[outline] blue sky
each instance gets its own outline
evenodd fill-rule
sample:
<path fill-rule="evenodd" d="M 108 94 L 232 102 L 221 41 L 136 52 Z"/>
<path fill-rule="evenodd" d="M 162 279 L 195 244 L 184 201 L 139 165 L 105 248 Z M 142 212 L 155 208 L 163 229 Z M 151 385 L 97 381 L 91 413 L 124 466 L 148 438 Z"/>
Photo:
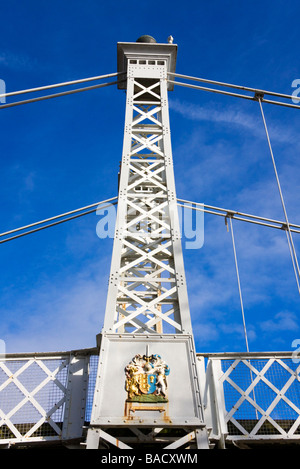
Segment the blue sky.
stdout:
<path fill-rule="evenodd" d="M 159 42 L 165 42 L 171 33 L 178 47 L 177 73 L 292 94 L 292 80 L 300 78 L 298 51 L 300 5 L 295 1 L 196 1 L 180 2 L 132 1 L 100 2 L 95 0 L 9 1 L 1 6 L 0 55 L 0 79 L 5 80 L 7 92 L 116 72 L 117 68 L 116 42 L 134 42 L 141 34 L 151 34 Z M 1 111 L 0 197 L 2 210 L 1 231 L 15 228 L 117 195 L 117 174 L 121 157 L 126 94 L 113 86 L 88 92 L 13 108 Z M 113 240 L 100 240 L 96 234 L 97 214 L 89 216 L 1 245 L 0 250 L 1 275 L 0 284 L 0 338 L 5 341 L 8 352 L 67 350 L 94 346 L 96 334 L 102 329 Z M 174 166 L 178 197 L 258 215 L 283 220 L 283 215 L 258 103 L 177 87 L 169 96 Z M 235 221 L 234 226 L 250 351 L 291 350 L 292 341 L 300 337 L 299 296 L 284 232 Z M 226 230 L 223 218 L 205 215 L 205 240 L 201 250 L 184 250 L 191 312 L 197 350 L 202 352 L 245 351 L 241 314 L 230 234 Z M 290 221 L 300 224 L 299 163 L 299 141 L 300 111 L 265 104 L 264 109 Z M 300 251 L 299 235 L 294 234 L 294 240 L 298 256 Z"/>

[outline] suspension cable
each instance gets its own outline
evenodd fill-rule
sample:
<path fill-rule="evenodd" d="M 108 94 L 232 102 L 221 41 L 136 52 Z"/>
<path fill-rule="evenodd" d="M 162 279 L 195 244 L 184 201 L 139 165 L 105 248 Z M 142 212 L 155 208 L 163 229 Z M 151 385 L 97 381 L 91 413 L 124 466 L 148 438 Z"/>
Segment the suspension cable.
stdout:
<path fill-rule="evenodd" d="M 285 230 L 288 244 L 291 257 L 293 266 L 294 274 L 295 272 L 295 277 L 299 293 L 300 295 L 300 288 L 299 279 L 297 273 L 295 262 L 292 251 L 292 249 L 289 237 L 287 230 Z"/>
<path fill-rule="evenodd" d="M 228 217 L 238 220 L 247 222 L 278 229 L 283 230 L 286 232 L 287 239 L 291 257 L 297 285 L 299 293 L 300 295 L 300 287 L 299 278 L 297 272 L 297 263 L 296 265 L 297 258 L 293 254 L 293 250 L 290 239 L 289 234 L 291 232 L 300 233 L 300 231 L 295 229 L 290 228 L 292 226 L 299 227 L 299 225 L 289 223 L 289 231 L 288 233 L 287 227 L 287 223 L 279 221 L 267 219 L 260 217 L 252 215 L 246 214 L 242 214 L 248 217 L 253 217 L 255 220 L 247 219 L 243 217 L 236 216 L 236 214 L 241 214 L 241 212 L 236 212 L 229 210 L 213 207 L 214 211 L 208 210 L 204 208 L 195 207 L 190 205 L 186 205 L 187 202 L 189 204 L 200 205 L 203 207 L 212 207 L 207 205 L 194 202 L 177 199 L 177 205 L 194 210 L 201 211 L 207 213 L 224 217 L 226 219 Z M 277 226 L 273 224 L 260 222 L 256 219 L 269 220 L 278 224 Z M 186 202 L 183 204 L 179 203 L 179 201 Z M 216 212 L 215 210 L 219 210 L 221 212 Z"/>
<path fill-rule="evenodd" d="M 28 228 L 35 227 L 42 224 L 65 217 L 64 219 L 39 227 L 11 237 L 0 240 L 0 244 L 22 237 L 53 226 L 90 214 L 97 211 L 99 208 L 103 209 L 108 207 L 111 205 L 117 205 L 117 200 L 116 202 L 117 197 L 115 197 L 74 210 L 52 217 L 21 227 L 1 233 L 0 237 L 2 237 L 25 230 L 28 230 Z M 86 210 L 92 207 L 97 207 L 90 210 Z M 76 215 L 67 216 L 76 213 Z M 103 204 L 109 204 L 103 206 Z M 77 213 L 83 211 L 83 213 Z"/>
<path fill-rule="evenodd" d="M 241 286 L 239 272 L 237 258 L 235 243 L 234 234 L 233 230 L 232 217 L 228 215 L 225 219 L 226 226 L 227 224 L 227 219 L 229 218 L 230 229 L 232 241 L 234 256 L 237 278 L 239 293 L 241 308 L 243 324 L 244 332 L 245 339 L 247 352 L 249 353 L 249 349 L 247 333 L 245 317 L 243 302 Z"/>
<path fill-rule="evenodd" d="M 260 97 L 258 101 L 259 103 L 260 109 L 266 134 L 269 148 L 276 179 L 281 202 L 286 222 L 287 232 L 289 238 L 291 255 L 293 264 L 295 271 L 295 275 L 297 271 L 297 284 L 299 289 L 299 285 L 300 271 L 297 256 L 293 241 L 292 235 L 288 218 L 284 200 L 280 182 L 276 165 L 274 156 L 270 139 L 269 134 L 263 109 L 261 99 Z M 300 288 L 299 293 L 300 295 Z"/>
<path fill-rule="evenodd" d="M 282 230 L 286 230 L 286 223 L 282 221 L 267 218 L 227 209 L 217 207 L 192 201 L 181 199 L 177 199 L 177 204 L 180 206 L 191 209 L 196 210 L 215 215 L 225 217 L 228 215 L 237 220 L 260 225 L 273 228 Z M 289 223 L 291 232 L 300 233 L 300 225 Z M 189 206 L 191 205 L 196 205 L 197 207 Z M 291 226 L 296 227 L 291 229 Z M 198 207 L 201 206 L 202 208 Z"/>
<path fill-rule="evenodd" d="M 248 214 L 240 212 L 208 205 L 182 199 L 177 199 L 178 206 L 215 215 L 224 217 L 225 218 L 229 216 L 237 220 L 256 224 L 286 231 L 286 225 L 284 222 Z M 14 229 L 1 233 L 0 234 L 0 238 L 12 234 L 32 228 L 58 219 L 66 217 L 73 214 L 77 214 L 79 212 L 86 211 L 78 216 L 79 217 L 94 212 L 98 209 L 87 211 L 85 210 L 107 203 L 113 202 L 117 203 L 117 196 L 112 198 L 83 207 L 52 217 Z M 77 216 L 73 217 L 65 218 L 62 222 L 77 218 Z M 300 230 L 290 228 L 291 232 L 300 233 Z M 266 220 L 274 223 L 264 223 L 256 220 Z M 300 228 L 300 225 L 289 223 L 290 227 L 292 226 Z M 32 230 L 33 231 L 28 231 L 24 234 L 29 234 L 38 230 Z M 214 210 L 209 210 L 205 208 L 201 208 L 198 206 L 211 208 Z M 53 224 L 45 226 L 46 227 L 55 226 Z M 7 240 L 15 239 L 16 237 L 8 238 Z M 0 239 L 0 244 L 6 241 L 6 239 L 2 241 Z M 243 217 L 237 216 L 238 215 L 243 215 Z M 246 217 L 250 217 L 250 219 L 244 218 Z"/>
<path fill-rule="evenodd" d="M 20 105 L 36 102 L 45 100 L 53 98 L 60 97 L 77 93 L 90 90 L 96 89 L 108 86 L 117 84 L 125 80 L 121 80 L 119 81 L 109 82 L 81 88 L 53 94 L 36 98 L 32 98 L 27 100 L 19 101 L 7 104 L 1 105 L 0 104 L 0 109 L 8 108 Z"/>
<path fill-rule="evenodd" d="M 300 97 L 298 97 L 281 93 L 275 92 L 259 89 L 238 85 L 222 82 L 200 78 L 189 76 L 184 75 L 171 72 L 168 72 L 168 75 L 172 75 L 176 77 L 207 83 L 211 84 L 215 84 L 221 86 L 253 92 L 257 94 L 261 94 L 285 98 L 300 101 Z"/>
<path fill-rule="evenodd" d="M 22 94 L 30 93 L 40 91 L 42 91 L 59 87 L 67 86 L 77 84 L 93 81 L 94 81 L 106 78 L 114 77 L 126 73 L 124 72 L 119 72 L 115 73 L 109 74 L 104 75 L 91 77 L 83 79 L 76 80 L 59 83 L 57 84 L 47 85 L 39 87 L 28 89 L 12 92 L 0 94 L 0 98 L 14 96 Z"/>
<path fill-rule="evenodd" d="M 217 81 L 194 77 L 189 76 L 185 75 L 168 72 L 168 76 L 169 75 L 180 78 L 211 84 L 244 91 L 254 93 L 253 95 L 242 94 L 230 91 L 225 91 L 221 89 L 215 89 L 213 88 L 185 83 L 168 79 L 167 81 L 172 84 L 190 88 L 195 89 L 241 98 L 248 100 L 257 101 L 260 99 L 264 102 L 277 105 L 299 109 L 300 107 L 298 104 L 292 104 L 279 101 L 276 101 L 264 98 L 264 95 L 266 95 L 288 99 L 295 101 L 299 101 L 300 105 L 300 97 L 281 93 L 247 87 L 245 86 L 231 84 Z"/>
<path fill-rule="evenodd" d="M 227 220 L 229 217 L 230 228 L 233 248 L 235 264 L 239 293 L 241 307 L 243 327 L 247 353 L 249 353 L 249 347 L 247 330 L 246 325 L 245 315 L 243 302 L 241 285 L 240 280 L 238 265 L 235 243 L 235 241 L 233 227 L 232 218 L 233 217 L 229 216 L 225 218 L 225 223 L 228 229 Z M 253 385 L 253 375 L 252 370 L 253 369 L 249 368 L 250 373 L 250 377 L 252 385 Z M 254 402 L 256 403 L 256 398 L 254 386 L 252 392 Z M 257 408 L 255 406 L 255 410 L 256 418 L 259 421 Z M 249 360 L 250 366 L 251 364 L 251 360 Z"/>

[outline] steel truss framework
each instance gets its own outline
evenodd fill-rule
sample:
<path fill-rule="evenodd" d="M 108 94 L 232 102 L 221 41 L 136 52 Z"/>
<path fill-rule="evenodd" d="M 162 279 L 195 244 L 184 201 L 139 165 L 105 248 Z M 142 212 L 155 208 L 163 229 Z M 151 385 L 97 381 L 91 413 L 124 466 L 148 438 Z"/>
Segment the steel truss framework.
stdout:
<path fill-rule="evenodd" d="M 109 335 L 120 334 L 120 342 L 124 341 L 126 334 L 132 337 L 142 336 L 146 345 L 148 336 L 158 335 L 163 339 L 170 334 L 187 335 L 193 341 L 182 252 L 172 158 L 168 105 L 167 73 L 168 57 L 158 61 L 155 56 L 142 61 L 140 56 L 128 60 L 127 77 L 127 93 L 123 152 L 119 186 L 118 209 L 107 301 L 102 337 L 105 337 L 99 360 L 99 369 L 91 421 L 87 439 L 87 448 L 96 448 L 102 442 L 128 447 L 113 426 L 104 424 L 100 417 L 102 403 L 97 391 L 104 396 L 103 385 L 103 371 L 109 359 L 105 353 L 109 343 Z M 187 425 L 186 431 L 182 428 L 174 439 L 174 424 L 157 419 L 145 426 L 147 419 L 139 420 L 144 423 L 140 429 L 138 424 L 127 426 L 130 435 L 122 436 L 134 444 L 147 441 L 165 442 L 166 447 L 175 447 L 183 445 L 194 439 L 196 447 L 208 447 L 208 441 L 200 405 L 199 415 L 193 426 Z M 195 351 L 193 346 L 193 357 L 188 357 L 195 364 Z M 122 421 L 122 433 L 126 427 L 126 421 Z M 162 426 L 153 425 L 159 420 Z"/>
<path fill-rule="evenodd" d="M 118 206 L 118 219 L 114 246 L 106 315 L 104 329 L 114 332 L 129 332 L 133 333 L 173 331 L 180 332 L 191 330 L 183 267 L 179 226 L 177 215 L 175 188 L 172 164 L 167 102 L 167 90 L 165 82 L 153 79 L 145 86 L 142 79 L 128 78 L 126 120 Z M 111 309 L 115 305 L 114 315 Z"/>

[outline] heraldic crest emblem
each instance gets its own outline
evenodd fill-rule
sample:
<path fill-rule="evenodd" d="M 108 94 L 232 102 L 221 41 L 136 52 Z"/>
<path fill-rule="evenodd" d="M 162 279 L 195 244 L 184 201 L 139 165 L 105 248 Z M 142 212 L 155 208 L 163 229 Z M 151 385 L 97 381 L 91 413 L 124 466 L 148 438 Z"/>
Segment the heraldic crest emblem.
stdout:
<path fill-rule="evenodd" d="M 170 372 L 169 366 L 164 362 L 160 355 L 156 354 L 150 355 L 146 353 L 146 355 L 137 354 L 125 368 L 126 378 L 126 385 L 125 387 L 128 394 L 127 402 L 142 402 L 149 403 L 168 402 L 167 393 L 167 377 Z"/>

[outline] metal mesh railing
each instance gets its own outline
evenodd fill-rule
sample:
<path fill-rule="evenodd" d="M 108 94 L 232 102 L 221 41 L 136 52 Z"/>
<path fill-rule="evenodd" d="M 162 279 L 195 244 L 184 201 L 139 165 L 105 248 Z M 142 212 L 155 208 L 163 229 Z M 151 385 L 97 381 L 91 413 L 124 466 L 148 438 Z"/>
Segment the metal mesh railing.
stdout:
<path fill-rule="evenodd" d="M 75 435 L 81 438 L 84 422 L 90 422 L 98 363 L 98 356 L 93 348 L 85 351 L 48 355 L 38 354 L 34 356 L 18 354 L 0 361 L 0 444 L 23 443 L 32 441 L 63 440 Z M 214 436 L 221 438 L 225 436 L 230 440 L 242 439 L 247 440 L 273 439 L 290 440 L 300 439 L 300 365 L 292 358 L 292 354 L 265 354 L 260 356 L 247 354 L 219 354 L 205 355 L 213 372 L 207 374 L 206 389 L 210 391 L 214 397 L 211 401 L 212 410 L 217 416 L 217 427 L 213 431 Z M 84 414 L 74 430 L 74 413 L 71 414 L 70 406 L 74 401 L 72 386 L 77 386 L 73 389 L 78 396 L 78 386 L 82 386 L 84 403 Z M 77 379 L 71 384 L 75 361 L 83 360 L 75 370 L 84 369 L 84 363 L 88 363 L 88 380 L 87 393 L 84 389 L 84 372 L 80 383 L 77 371 L 74 375 Z M 75 418 L 78 418 L 79 411 L 75 403 Z"/>
<path fill-rule="evenodd" d="M 299 365 L 290 357 L 281 356 L 273 357 L 270 353 L 270 357 L 262 358 L 256 357 L 229 359 L 221 360 L 221 368 L 217 379 L 218 385 L 223 387 L 223 405 L 222 413 L 227 426 L 228 438 L 271 439 L 278 438 L 300 438 L 300 390 Z M 222 405 L 219 401 L 219 412 Z"/>
<path fill-rule="evenodd" d="M 93 402 L 94 392 L 96 381 L 99 355 L 92 355 L 90 356 L 89 365 L 89 374 L 88 389 L 86 405 L 85 416 L 85 420 L 86 422 L 90 422 L 91 415 Z"/>
<path fill-rule="evenodd" d="M 61 434 L 67 387 L 69 357 L 49 357 L 38 358 L 34 357 L 25 359 L 8 359 L 0 361 L 0 440 L 10 440 L 26 441 L 30 438 L 59 438 Z"/>

